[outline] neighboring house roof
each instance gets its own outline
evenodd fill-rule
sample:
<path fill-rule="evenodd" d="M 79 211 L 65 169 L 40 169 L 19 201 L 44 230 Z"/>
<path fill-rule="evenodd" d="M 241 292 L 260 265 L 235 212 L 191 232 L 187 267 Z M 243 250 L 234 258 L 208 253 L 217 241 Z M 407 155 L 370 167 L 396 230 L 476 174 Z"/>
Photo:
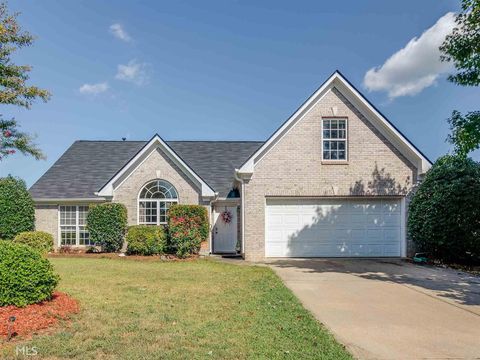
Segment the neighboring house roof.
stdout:
<path fill-rule="evenodd" d="M 237 171 L 238 175 L 250 176 L 254 171 L 255 166 L 278 142 L 293 127 L 313 108 L 315 104 L 323 98 L 332 88 L 336 88 L 350 102 L 371 122 L 380 133 L 384 136 L 408 159 L 417 167 L 419 174 L 425 173 L 431 166 L 431 161 L 409 140 L 379 111 L 337 70 L 280 126 L 260 148 L 247 159 Z"/>
<path fill-rule="evenodd" d="M 29 189 L 34 199 L 96 199 L 95 194 L 106 184 L 147 145 L 146 141 L 80 141 L 75 142 L 34 185 Z M 167 141 L 166 144 L 199 176 L 222 197 L 226 197 L 232 186 L 235 168 L 239 167 L 247 158 L 261 146 L 264 142 L 232 141 Z"/>

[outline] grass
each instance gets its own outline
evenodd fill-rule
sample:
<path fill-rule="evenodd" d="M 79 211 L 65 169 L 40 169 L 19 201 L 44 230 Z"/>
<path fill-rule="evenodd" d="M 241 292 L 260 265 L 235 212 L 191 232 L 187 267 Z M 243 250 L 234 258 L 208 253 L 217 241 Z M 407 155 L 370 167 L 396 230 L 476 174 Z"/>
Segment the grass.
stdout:
<path fill-rule="evenodd" d="M 17 345 L 36 346 L 39 355 L 34 358 L 61 359 L 303 359 L 351 359 L 350 355 L 302 306 L 271 269 L 264 267 L 235 265 L 209 260 L 200 260 L 184 262 L 138 261 L 120 259 L 78 258 L 71 257 L 50 259 L 61 276 L 60 290 L 68 293 L 80 301 L 82 310 L 71 322 L 51 333 L 36 335 L 32 339 L 10 345 L 3 349 L 3 356 L 12 358 Z"/>

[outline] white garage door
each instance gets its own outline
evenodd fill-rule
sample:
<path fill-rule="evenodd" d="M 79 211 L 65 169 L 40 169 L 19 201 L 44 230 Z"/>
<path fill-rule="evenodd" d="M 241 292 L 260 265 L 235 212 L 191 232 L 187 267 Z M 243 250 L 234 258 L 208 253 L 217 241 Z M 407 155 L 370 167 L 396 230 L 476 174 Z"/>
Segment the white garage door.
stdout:
<path fill-rule="evenodd" d="M 266 240 L 265 249 L 267 257 L 397 257 L 402 255 L 402 219 L 401 200 L 395 199 L 267 199 L 266 214 Z"/>

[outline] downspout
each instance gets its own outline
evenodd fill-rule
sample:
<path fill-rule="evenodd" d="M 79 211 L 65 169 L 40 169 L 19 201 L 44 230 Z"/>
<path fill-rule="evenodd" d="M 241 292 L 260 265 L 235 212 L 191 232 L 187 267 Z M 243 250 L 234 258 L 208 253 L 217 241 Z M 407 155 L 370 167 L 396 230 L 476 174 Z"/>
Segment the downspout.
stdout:
<path fill-rule="evenodd" d="M 245 255 L 245 205 L 244 207 L 245 201 L 245 185 L 244 180 L 240 177 L 238 175 L 238 169 L 235 169 L 234 174 L 235 179 L 241 183 L 241 236 L 241 253 L 244 257 Z"/>
<path fill-rule="evenodd" d="M 213 243 L 212 239 L 213 235 L 213 217 L 214 207 L 213 202 L 215 202 L 218 198 L 218 192 L 215 192 L 215 197 L 211 200 L 209 202 L 210 207 L 209 216 L 210 229 L 209 244 L 209 254 L 212 254 L 213 252 Z"/>

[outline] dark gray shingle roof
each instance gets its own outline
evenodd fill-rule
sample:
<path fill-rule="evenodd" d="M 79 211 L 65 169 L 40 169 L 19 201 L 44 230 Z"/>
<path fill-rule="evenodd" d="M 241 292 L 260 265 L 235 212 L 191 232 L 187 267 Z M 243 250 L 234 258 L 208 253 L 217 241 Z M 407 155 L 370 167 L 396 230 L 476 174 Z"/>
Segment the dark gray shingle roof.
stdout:
<path fill-rule="evenodd" d="M 91 198 L 95 197 L 94 193 L 110 180 L 147 142 L 143 141 L 76 141 L 71 146 L 34 185 L 30 188 L 30 192 L 34 198 L 48 199 Z M 168 145 L 208 184 L 223 197 L 227 196 L 233 181 L 234 169 L 240 167 L 264 142 L 234 141 L 167 141 Z"/>

